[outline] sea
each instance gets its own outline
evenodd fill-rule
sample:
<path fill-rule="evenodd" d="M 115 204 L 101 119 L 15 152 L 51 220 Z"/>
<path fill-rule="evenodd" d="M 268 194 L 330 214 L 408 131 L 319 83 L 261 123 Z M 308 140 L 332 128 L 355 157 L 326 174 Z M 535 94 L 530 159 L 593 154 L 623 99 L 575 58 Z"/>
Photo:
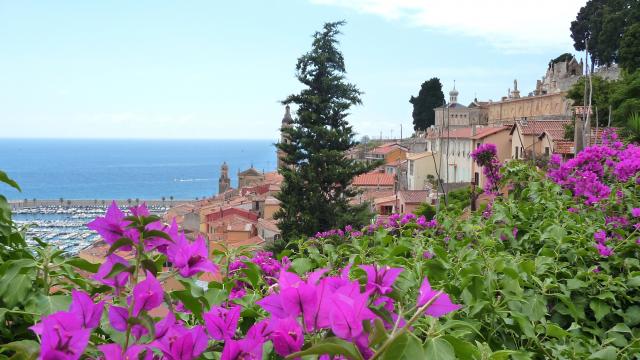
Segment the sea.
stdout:
<path fill-rule="evenodd" d="M 100 239 L 96 233 L 86 228 L 86 223 L 105 212 L 105 205 L 114 200 L 139 199 L 138 201 L 166 199 L 166 203 L 157 203 L 150 206 L 152 213 L 162 215 L 171 205 L 170 197 L 175 201 L 194 200 L 198 198 L 211 197 L 217 193 L 221 165 L 226 161 L 233 187 L 237 185 L 237 173 L 252 166 L 261 171 L 273 171 L 276 167 L 276 152 L 273 140 L 120 140 L 0 139 L 0 170 L 5 172 L 21 186 L 21 193 L 0 182 L 0 194 L 11 200 L 27 205 L 14 208 L 13 220 L 20 226 L 26 228 L 27 241 L 35 247 L 35 238 L 54 245 L 71 254 L 75 254 Z M 39 201 L 65 199 L 63 203 L 43 205 Z M 67 205 L 66 200 L 94 200 L 87 202 L 78 202 Z"/>
<path fill-rule="evenodd" d="M 164 197 L 185 200 L 212 196 L 217 193 L 221 166 L 224 161 L 228 164 L 233 186 L 237 185 L 237 172 L 253 166 L 260 171 L 273 171 L 276 167 L 275 140 L 85 140 L 51 139 L 0 139 L 0 170 L 4 171 L 20 185 L 22 193 L 0 185 L 0 193 L 13 200 L 30 199 L 124 199 L 133 198 L 158 200 Z"/>

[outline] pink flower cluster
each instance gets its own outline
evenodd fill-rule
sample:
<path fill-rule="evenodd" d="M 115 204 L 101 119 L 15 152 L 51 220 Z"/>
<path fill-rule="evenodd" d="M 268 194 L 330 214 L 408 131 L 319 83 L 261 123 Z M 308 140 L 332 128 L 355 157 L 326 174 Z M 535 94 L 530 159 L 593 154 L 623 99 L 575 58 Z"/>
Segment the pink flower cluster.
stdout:
<path fill-rule="evenodd" d="M 609 198 L 612 192 L 611 186 L 627 182 L 631 179 L 635 179 L 636 184 L 640 180 L 637 176 L 640 171 L 640 147 L 632 144 L 624 145 L 617 139 L 617 135 L 613 132 L 608 132 L 603 138 L 603 144 L 588 147 L 563 164 L 559 156 L 555 155 L 551 158 L 548 175 L 553 181 L 572 192 L 574 196 L 584 198 L 585 204 L 590 205 L 600 203 Z M 622 192 L 616 191 L 617 197 L 622 197 Z"/>
<path fill-rule="evenodd" d="M 71 307 L 66 311 L 60 311 L 44 317 L 31 328 L 41 339 L 40 358 L 45 359 L 80 359 L 89 344 L 92 332 L 101 326 L 102 330 L 91 343 L 98 341 L 97 349 L 105 360 L 146 359 L 192 360 L 200 357 L 214 340 L 224 342 L 220 360 L 262 359 L 265 342 L 270 341 L 276 354 L 286 356 L 302 350 L 306 335 L 315 338 L 332 335 L 353 343 L 367 360 L 377 351 L 368 344 L 375 321 L 382 321 L 386 328 L 408 328 L 421 315 L 439 317 L 459 309 L 445 293 L 432 289 L 427 278 L 423 279 L 411 317 L 408 321 L 392 299 L 393 285 L 404 269 L 373 265 L 359 266 L 366 274 L 366 285 L 350 278 L 351 265 L 341 270 L 339 275 L 327 277 L 328 269 L 320 269 L 303 277 L 288 271 L 289 260 L 276 261 L 270 252 L 258 252 L 251 258 L 241 258 L 229 264 L 230 273 L 238 272 L 250 263 L 257 265 L 268 285 L 268 295 L 256 302 L 269 316 L 253 324 L 243 336 L 239 328 L 243 307 L 233 302 L 232 295 L 220 305 L 211 306 L 202 313 L 203 324 L 186 322 L 175 316 L 185 304 L 174 305 L 155 274 L 156 269 L 146 263 L 148 253 L 152 251 L 165 255 L 172 266 L 169 273 L 189 277 L 205 272 L 215 273 L 218 269 L 209 259 L 203 238 L 190 242 L 174 223 L 170 226 L 162 225 L 156 217 L 151 216 L 144 205 L 130 209 L 129 217 L 113 203 L 104 217 L 98 218 L 88 226 L 100 233 L 113 250 L 127 251 L 136 258 L 133 263 L 121 256 L 110 254 L 93 279 L 112 288 L 114 294 L 106 294 L 97 302 L 87 293 L 73 290 Z M 122 335 L 111 337 L 122 341 L 100 345 L 101 337 L 114 331 Z M 417 220 L 414 215 L 396 219 L 399 223 Z M 167 313 L 160 320 L 152 317 L 157 310 Z M 373 312 L 374 308 L 390 315 L 382 317 Z M 100 323 L 106 307 L 108 320 Z M 329 355 L 322 355 L 320 359 L 330 359 Z M 367 321 L 373 326 L 363 326 Z M 107 325 L 112 331 L 105 331 Z"/>
<path fill-rule="evenodd" d="M 417 216 L 413 213 L 403 214 L 394 213 L 385 218 L 378 218 L 375 223 L 370 224 L 361 231 L 355 231 L 351 225 L 346 226 L 345 229 L 334 229 L 316 233 L 312 239 L 324 239 L 333 237 L 337 237 L 341 238 L 346 236 L 355 237 L 361 237 L 364 233 L 371 234 L 380 229 L 395 230 L 399 229 L 408 224 L 415 224 L 419 229 L 436 228 L 438 224 L 435 219 L 427 220 L 425 216 Z"/>
<path fill-rule="evenodd" d="M 498 184 L 502 177 L 500 173 L 500 170 L 502 166 L 497 157 L 497 150 L 496 145 L 489 143 L 485 143 L 476 148 L 471 154 L 471 157 L 475 160 L 478 165 L 483 167 L 483 173 L 486 178 L 486 182 L 484 188 L 485 193 L 490 194 L 494 194 L 498 192 Z"/>

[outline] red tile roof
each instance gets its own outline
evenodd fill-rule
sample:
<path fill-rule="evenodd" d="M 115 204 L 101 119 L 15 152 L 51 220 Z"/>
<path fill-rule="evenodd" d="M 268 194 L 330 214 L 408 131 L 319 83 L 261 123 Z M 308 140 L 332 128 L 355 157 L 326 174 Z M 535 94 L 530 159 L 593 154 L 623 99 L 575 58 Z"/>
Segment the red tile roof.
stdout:
<path fill-rule="evenodd" d="M 429 191 L 423 190 L 407 190 L 405 191 L 400 191 L 399 195 L 403 199 L 405 203 L 413 204 L 417 204 L 422 203 L 427 201 L 427 198 L 429 194 Z"/>
<path fill-rule="evenodd" d="M 407 151 L 408 149 L 401 145 L 393 143 L 394 144 L 387 144 L 376 147 L 371 153 L 376 154 L 386 155 L 394 150 L 398 149 L 403 151 Z"/>
<path fill-rule="evenodd" d="M 205 216 L 207 222 L 215 221 L 224 217 L 232 215 L 236 215 L 240 217 L 244 218 L 248 220 L 257 221 L 258 217 L 257 215 L 249 211 L 241 209 L 235 208 L 229 208 L 225 209 L 222 209 L 218 211 L 213 212 Z"/>
<path fill-rule="evenodd" d="M 395 182 L 395 174 L 390 174 L 378 172 L 373 172 L 360 175 L 355 178 L 352 183 L 353 186 L 394 186 Z"/>
<path fill-rule="evenodd" d="M 471 139 L 477 140 L 497 133 L 502 131 L 509 130 L 510 126 L 501 126 L 497 127 L 492 127 L 478 128 L 476 132 L 476 135 L 472 136 Z"/>
<path fill-rule="evenodd" d="M 518 122 L 512 126 L 511 134 L 514 130 L 517 125 L 521 130 L 521 135 L 540 135 L 546 131 L 552 133 L 557 134 L 561 132 L 564 133 L 565 126 L 571 124 L 571 120 L 530 120 L 526 122 Z"/>

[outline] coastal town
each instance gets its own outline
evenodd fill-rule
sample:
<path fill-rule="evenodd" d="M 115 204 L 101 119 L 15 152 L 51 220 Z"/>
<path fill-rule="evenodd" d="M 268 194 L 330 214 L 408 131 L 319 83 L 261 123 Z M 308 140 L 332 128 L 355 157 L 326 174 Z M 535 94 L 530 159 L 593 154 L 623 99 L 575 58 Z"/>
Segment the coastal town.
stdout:
<path fill-rule="evenodd" d="M 359 192 L 351 201 L 355 204 L 367 203 L 375 217 L 372 222 L 395 213 L 412 213 L 425 203 L 437 208 L 448 191 L 474 186 L 482 189 L 487 180 L 480 167 L 471 157 L 471 152 L 484 144 L 495 144 L 499 161 L 505 163 L 511 160 L 548 160 L 551 155 L 557 154 L 566 159 L 573 157 L 575 152 L 573 133 L 566 137 L 566 128 L 574 122 L 577 109 L 566 96 L 567 90 L 577 82 L 583 72 L 583 63 L 572 59 L 550 64 L 544 76 L 535 85 L 535 90 L 525 96 L 521 95 L 516 81 L 506 95 L 498 101 L 480 101 L 476 99 L 466 106 L 458 102 L 459 91 L 452 87 L 447 104 L 434 109 L 436 124 L 424 132 L 417 132 L 409 138 L 369 140 L 352 149 L 348 154 L 349 158 L 360 162 L 380 164 L 375 170 L 355 177 L 350 185 Z M 174 219 L 192 240 L 201 235 L 207 238 L 211 249 L 246 246 L 261 247 L 281 238 L 281 232 L 273 215 L 281 208 L 278 198 L 283 178 L 278 172 L 263 172 L 253 167 L 237 173 L 237 188 L 232 188 L 228 164 L 221 165 L 217 196 L 172 206 L 164 216 L 167 222 Z M 109 248 L 103 244 L 97 243 L 80 252 L 80 256 L 98 260 Z M 285 128 L 293 125 L 290 107 L 286 105 L 280 127 Z M 588 139 L 591 145 L 601 142 L 601 129 L 592 128 Z M 615 79 L 618 75 L 617 68 L 603 68 L 598 71 L 603 76 Z M 274 155 L 278 160 L 279 168 L 284 154 L 279 149 Z M 284 133 L 279 141 L 287 142 Z"/>
<path fill-rule="evenodd" d="M 448 102 L 434 109 L 435 123 L 425 131 L 416 131 L 410 137 L 393 139 L 365 139 L 347 153 L 347 158 L 367 164 L 379 164 L 373 171 L 356 176 L 350 184 L 358 193 L 350 202 L 367 205 L 374 216 L 372 222 L 383 220 L 393 213 L 413 213 L 425 203 L 438 210 L 449 192 L 458 189 L 483 188 L 487 180 L 480 166 L 471 158 L 471 152 L 484 144 L 495 144 L 499 161 L 504 164 L 511 160 L 546 161 L 555 153 L 566 160 L 575 155 L 574 133 L 568 133 L 583 107 L 573 105 L 566 93 L 583 74 L 584 65 L 573 57 L 561 61 L 551 62 L 532 92 L 522 96 L 516 80 L 499 101 L 473 99 L 467 106 L 458 102 L 459 93 L 454 84 L 448 95 Z M 279 194 L 284 177 L 277 171 L 266 172 L 252 167 L 231 175 L 228 163 L 221 164 L 216 195 L 193 201 L 168 199 L 119 201 L 118 205 L 124 209 L 144 202 L 168 223 L 174 220 L 192 240 L 200 236 L 207 237 L 210 249 L 235 248 L 243 246 L 261 248 L 283 238 L 275 216 L 280 208 Z M 81 229 L 88 218 L 103 210 L 110 203 L 105 200 L 85 201 L 70 200 L 64 201 L 26 200 L 12 203 L 17 214 L 46 213 L 45 217 L 56 214 L 54 218 L 45 220 L 27 218 L 19 223 L 32 225 L 27 235 L 31 238 L 47 233 L 45 240 L 61 245 L 71 253 L 78 253 L 83 258 L 98 262 L 105 257 L 109 247 L 98 239 L 93 232 Z M 614 66 L 596 69 L 598 76 L 612 80 L 619 78 L 619 69 Z M 287 105 L 280 123 L 280 130 L 293 126 L 291 108 Z M 590 128 L 586 146 L 601 142 L 602 129 Z M 273 153 L 279 169 L 282 165 L 283 151 L 279 149 Z M 287 142 L 287 136 L 282 132 L 280 142 Z M 236 177 L 237 188 L 232 187 L 232 176 Z M 71 214 L 68 218 L 59 214 Z"/>

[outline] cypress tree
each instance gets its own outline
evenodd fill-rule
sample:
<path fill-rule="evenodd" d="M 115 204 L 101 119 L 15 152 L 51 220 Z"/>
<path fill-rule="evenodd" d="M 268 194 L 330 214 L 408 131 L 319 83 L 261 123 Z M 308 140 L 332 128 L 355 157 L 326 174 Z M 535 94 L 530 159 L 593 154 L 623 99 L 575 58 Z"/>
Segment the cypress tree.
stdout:
<path fill-rule="evenodd" d="M 413 106 L 412 118 L 413 117 L 414 130 L 419 131 L 424 131 L 430 126 L 435 124 L 435 114 L 434 109 L 444 104 L 444 95 L 442 91 L 442 85 L 440 81 L 437 77 L 435 77 L 422 83 L 421 88 L 417 97 L 411 96 L 409 101 Z"/>
<path fill-rule="evenodd" d="M 374 165 L 367 165 L 348 158 L 345 153 L 356 145 L 353 129 L 346 119 L 352 106 L 361 104 L 360 92 L 355 85 L 348 83 L 345 78 L 346 73 L 343 55 L 337 47 L 339 43 L 336 38 L 344 21 L 325 23 L 322 31 L 314 33 L 312 49 L 297 60 L 296 77 L 305 86 L 300 93 L 288 96 L 282 104 L 297 104 L 296 116 L 291 126 L 282 128 L 286 140 L 278 144 L 278 148 L 284 152 L 283 165 L 279 170 L 284 178 L 278 198 L 281 202 L 281 208 L 275 215 L 285 242 L 300 236 L 311 236 L 317 232 L 352 224 L 361 226 L 369 219 L 370 213 L 366 204 L 351 205 L 350 201 L 357 193 L 350 185 L 354 177 L 371 170 Z"/>

